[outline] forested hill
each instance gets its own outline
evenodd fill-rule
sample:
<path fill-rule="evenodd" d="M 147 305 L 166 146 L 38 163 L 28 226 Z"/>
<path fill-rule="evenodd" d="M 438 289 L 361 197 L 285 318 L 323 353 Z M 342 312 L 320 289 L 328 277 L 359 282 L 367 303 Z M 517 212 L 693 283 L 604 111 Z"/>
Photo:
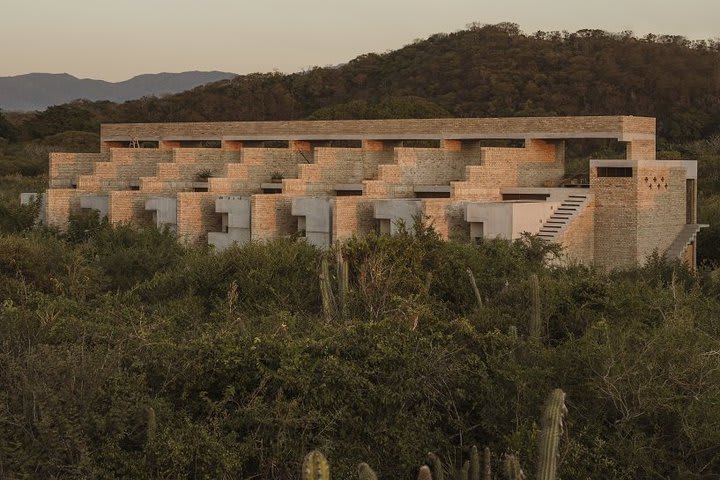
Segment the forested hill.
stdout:
<path fill-rule="evenodd" d="M 691 41 L 679 36 L 649 35 L 640 39 L 628 31 L 618 34 L 595 30 L 581 30 L 575 33 L 553 32 L 522 33 L 516 24 L 503 23 L 495 25 L 475 25 L 457 33 L 435 35 L 387 53 L 362 55 L 341 66 L 318 68 L 287 75 L 275 73 L 245 75 L 162 98 L 147 98 L 122 104 L 81 102 L 53 108 L 28 121 L 28 130 L 34 136 L 71 129 L 97 131 L 97 122 L 138 121 L 264 120 L 312 118 L 372 118 L 395 117 L 589 115 L 616 114 L 657 116 L 660 136 L 673 143 L 685 142 L 720 132 L 720 41 Z M 53 118 L 72 117 L 73 121 L 52 127 Z"/>

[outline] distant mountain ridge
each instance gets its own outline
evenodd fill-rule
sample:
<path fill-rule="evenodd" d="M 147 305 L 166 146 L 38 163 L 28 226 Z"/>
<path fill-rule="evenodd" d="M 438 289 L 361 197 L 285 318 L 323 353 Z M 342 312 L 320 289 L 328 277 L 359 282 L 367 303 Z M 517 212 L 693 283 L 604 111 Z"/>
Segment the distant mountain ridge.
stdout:
<path fill-rule="evenodd" d="M 122 102 L 143 97 L 177 93 L 191 89 L 204 84 L 233 78 L 237 74 L 217 71 L 203 72 L 199 70 L 177 73 L 142 74 L 121 82 L 112 82 L 90 79 L 80 79 L 66 73 L 60 74 L 36 73 L 7 77 L 0 77 L 0 109 L 7 111 L 22 111 L 43 110 L 49 106 L 63 104 L 77 99 L 98 100 L 109 100 L 115 102 Z"/>

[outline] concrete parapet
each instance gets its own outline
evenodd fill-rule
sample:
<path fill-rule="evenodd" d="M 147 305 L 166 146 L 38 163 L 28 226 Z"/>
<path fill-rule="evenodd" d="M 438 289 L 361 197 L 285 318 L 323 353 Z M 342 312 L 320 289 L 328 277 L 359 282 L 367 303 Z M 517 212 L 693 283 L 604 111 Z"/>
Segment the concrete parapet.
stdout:
<path fill-rule="evenodd" d="M 484 203 L 470 202 L 465 205 L 465 219 L 470 225 L 470 239 L 484 238 L 489 239 L 497 238 L 512 240 L 520 238 L 523 233 L 537 234 L 545 222 L 559 205 L 559 202 L 502 202 Z"/>
<path fill-rule="evenodd" d="M 80 198 L 80 207 L 83 209 L 88 209 L 97 210 L 99 218 L 103 219 L 108 217 L 109 203 L 109 199 L 107 195 L 81 195 Z"/>
<path fill-rule="evenodd" d="M 393 199 L 387 200 L 376 200 L 374 203 L 374 218 L 379 221 L 379 232 L 382 234 L 396 234 L 401 225 L 404 225 L 406 229 L 411 229 L 417 219 L 421 219 L 422 211 L 422 200 L 416 199 L 409 200 Z"/>
<path fill-rule="evenodd" d="M 36 193 L 20 193 L 20 204 L 24 206 L 28 206 L 33 204 L 39 201 L 38 215 L 36 220 L 36 224 L 43 225 L 47 223 L 47 193 Z"/>
<path fill-rule="evenodd" d="M 298 217 L 298 232 L 304 232 L 304 236 L 307 242 L 315 246 L 323 248 L 331 245 L 333 234 L 333 221 L 334 199 L 329 197 L 299 197 L 292 199 L 292 205 L 291 212 L 293 216 Z"/>
<path fill-rule="evenodd" d="M 177 199 L 174 197 L 151 197 L 146 200 L 145 205 L 145 209 L 152 212 L 153 217 L 153 221 L 156 227 L 161 228 L 169 228 L 172 232 L 177 232 Z"/>
<path fill-rule="evenodd" d="M 234 243 L 241 244 L 248 243 L 251 239 L 251 201 L 250 197 L 225 196 L 216 198 L 215 205 L 215 212 L 222 214 L 221 227 L 221 232 L 208 232 L 208 243 L 214 246 L 218 250 L 224 250 Z"/>

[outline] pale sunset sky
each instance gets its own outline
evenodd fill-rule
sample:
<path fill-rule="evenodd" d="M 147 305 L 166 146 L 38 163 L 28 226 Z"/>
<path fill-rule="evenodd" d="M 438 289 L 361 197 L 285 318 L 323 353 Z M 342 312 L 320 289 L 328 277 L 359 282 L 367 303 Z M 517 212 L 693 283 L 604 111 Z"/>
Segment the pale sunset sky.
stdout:
<path fill-rule="evenodd" d="M 173 72 L 192 70 L 219 70 L 241 73 L 273 71 L 292 72 L 311 67 L 344 63 L 361 54 L 391 50 L 436 33 L 458 31 L 471 22 L 487 23 L 514 22 L 527 34 L 540 30 L 577 30 L 583 28 L 595 28 L 613 31 L 631 30 L 640 36 L 648 33 L 682 35 L 692 39 L 720 38 L 720 0 L 572 0 L 434 0 L 255 0 L 0 0 L 0 77 L 34 72 L 69 73 L 78 77 L 120 81 L 142 73 Z"/>

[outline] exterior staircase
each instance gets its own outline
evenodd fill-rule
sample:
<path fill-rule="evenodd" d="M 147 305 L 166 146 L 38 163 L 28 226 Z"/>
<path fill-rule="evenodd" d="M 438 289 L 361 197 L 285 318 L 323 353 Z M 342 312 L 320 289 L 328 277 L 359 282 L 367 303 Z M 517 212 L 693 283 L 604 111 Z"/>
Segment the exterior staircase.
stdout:
<path fill-rule="evenodd" d="M 707 225 L 693 224 L 688 224 L 683 226 L 683 228 L 670 246 L 665 252 L 665 256 L 670 259 L 675 259 L 680 258 L 686 246 L 696 239 L 697 234 L 701 229 Z"/>
<path fill-rule="evenodd" d="M 550 242 L 555 242 L 559 236 L 584 209 L 592 198 L 592 194 L 588 192 L 577 191 L 581 189 L 568 189 L 570 191 L 560 205 L 543 225 L 539 231 L 538 236 Z"/>

